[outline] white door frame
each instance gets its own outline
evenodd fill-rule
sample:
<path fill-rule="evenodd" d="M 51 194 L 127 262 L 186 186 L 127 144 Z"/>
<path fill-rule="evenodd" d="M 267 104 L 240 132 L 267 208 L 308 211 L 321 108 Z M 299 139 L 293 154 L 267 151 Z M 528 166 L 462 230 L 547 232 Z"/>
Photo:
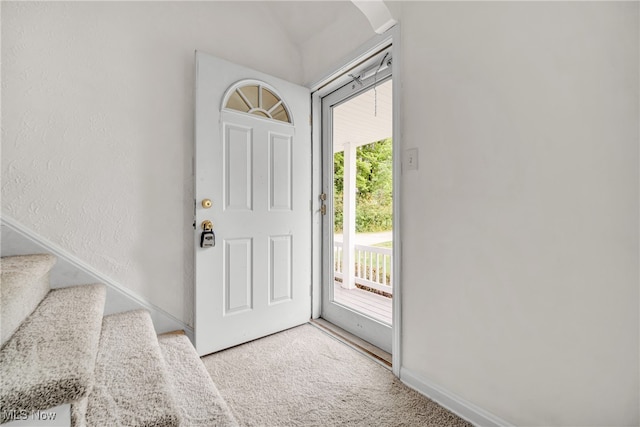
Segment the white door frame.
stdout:
<path fill-rule="evenodd" d="M 312 199 L 314 215 L 312 225 L 312 315 L 314 319 L 320 317 L 322 308 L 322 244 L 323 238 L 320 194 L 322 193 L 322 173 L 321 98 L 339 86 L 336 82 L 363 59 L 391 44 L 393 45 L 392 79 L 393 83 L 393 192 L 393 279 L 394 287 L 392 341 L 392 369 L 395 376 L 400 377 L 401 359 L 401 317 L 402 297 L 401 264 L 402 255 L 401 228 L 401 164 L 402 144 L 400 128 L 401 70 L 400 25 L 396 25 L 384 33 L 375 37 L 356 50 L 354 54 L 345 59 L 328 74 L 310 87 L 312 94 L 312 174 Z"/>
<path fill-rule="evenodd" d="M 359 69 L 351 73 L 360 75 L 360 85 L 350 81 L 322 98 L 323 180 L 323 189 L 326 196 L 326 211 L 334 214 L 324 215 L 323 230 L 323 275 L 322 318 L 352 333 L 385 351 L 392 353 L 392 325 L 362 313 L 345 301 L 338 301 L 335 297 L 335 264 L 335 240 L 334 218 L 335 214 L 334 195 L 335 178 L 333 169 L 336 149 L 335 145 L 334 109 L 355 101 L 362 96 L 372 96 L 376 86 L 393 84 L 392 80 L 391 67 L 380 68 L 385 58 L 392 58 L 392 46 L 370 57 Z M 345 140 L 344 153 L 344 193 L 342 243 L 342 287 L 348 289 L 355 286 L 355 250 L 354 240 L 356 229 L 355 203 L 356 199 L 356 145 L 349 143 L 349 149 Z M 390 136 L 379 134 L 373 141 Z M 392 117 L 387 118 L 392 123 Z"/>

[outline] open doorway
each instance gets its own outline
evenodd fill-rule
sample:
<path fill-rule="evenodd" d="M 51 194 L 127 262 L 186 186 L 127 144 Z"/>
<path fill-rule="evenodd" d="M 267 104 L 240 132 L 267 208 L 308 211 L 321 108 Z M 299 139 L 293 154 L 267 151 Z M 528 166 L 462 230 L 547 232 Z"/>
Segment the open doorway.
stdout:
<path fill-rule="evenodd" d="M 378 86 L 354 97 L 333 109 L 334 193 L 334 252 L 334 298 L 337 302 L 386 324 L 392 325 L 393 196 L 392 91 L 392 80 L 388 79 Z"/>
<path fill-rule="evenodd" d="M 367 66 L 358 72 L 349 74 L 350 81 L 322 98 L 323 149 L 324 153 L 323 179 L 327 210 L 323 223 L 325 269 L 323 279 L 322 318 L 388 352 L 392 353 L 393 301 L 393 202 L 393 85 L 391 70 L 392 59 L 390 47 L 370 57 Z"/>

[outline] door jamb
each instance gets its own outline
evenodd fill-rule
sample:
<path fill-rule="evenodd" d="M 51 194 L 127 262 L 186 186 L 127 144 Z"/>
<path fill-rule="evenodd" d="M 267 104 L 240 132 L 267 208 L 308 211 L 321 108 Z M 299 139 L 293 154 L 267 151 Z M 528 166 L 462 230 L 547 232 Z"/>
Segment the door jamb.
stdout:
<path fill-rule="evenodd" d="M 311 92 L 312 148 L 312 200 L 311 207 L 313 215 L 312 224 L 312 318 L 315 319 L 321 316 L 322 280 L 322 216 L 320 212 L 322 185 L 321 97 L 326 95 L 328 85 L 357 65 L 363 57 L 374 53 L 382 47 L 391 44 L 393 45 L 392 79 L 393 89 L 393 195 L 394 199 L 393 210 L 393 278 L 394 288 L 392 338 L 392 370 L 395 376 L 399 377 L 401 368 L 402 334 L 401 309 L 402 303 L 401 261 L 402 257 L 401 226 L 401 159 L 402 147 L 400 119 L 401 95 L 401 71 L 400 24 L 396 25 L 384 33 L 375 37 L 360 47 L 324 77 L 314 84 L 309 85 Z"/>

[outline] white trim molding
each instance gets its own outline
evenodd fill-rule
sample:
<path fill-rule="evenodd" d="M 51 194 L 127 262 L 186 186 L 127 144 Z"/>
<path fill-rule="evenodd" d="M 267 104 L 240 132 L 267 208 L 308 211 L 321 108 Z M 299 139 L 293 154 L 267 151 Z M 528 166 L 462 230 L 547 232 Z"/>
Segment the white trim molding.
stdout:
<path fill-rule="evenodd" d="M 402 277 L 402 242 L 403 234 L 401 208 L 403 202 L 402 187 L 401 183 L 402 175 L 401 153 L 404 146 L 401 129 L 402 121 L 402 71 L 401 27 L 399 23 L 388 31 L 393 45 L 393 55 L 394 59 L 392 63 L 393 93 L 393 186 L 393 265 L 392 270 L 394 287 L 393 312 L 392 361 L 392 370 L 395 376 L 400 377 L 402 365 L 402 298 L 403 292 Z"/>
<path fill-rule="evenodd" d="M 399 24 L 381 35 L 376 35 L 359 47 L 352 53 L 342 58 L 335 64 L 329 68 L 329 72 L 323 75 L 323 77 L 305 84 L 310 90 L 313 96 L 315 93 L 320 98 L 353 79 L 347 75 L 362 66 L 362 60 L 364 57 L 371 56 L 377 52 L 388 48 L 391 44 L 395 45 L 393 52 L 394 58 L 399 51 L 399 44 L 400 36 L 398 28 Z M 392 70 L 396 71 L 395 66 Z"/>
<path fill-rule="evenodd" d="M 105 315 L 136 309 L 145 309 L 149 311 L 157 333 L 161 333 L 178 330 L 184 330 L 186 335 L 193 341 L 193 328 L 167 312 L 132 292 L 120 284 L 96 270 L 92 267 L 56 244 L 38 235 L 14 219 L 3 214 L 0 223 L 2 227 L 2 256 L 13 255 L 21 255 L 33 253 L 49 253 L 56 256 L 58 260 L 51 272 L 50 278 L 52 288 L 57 288 L 81 284 L 100 283 L 105 284 L 107 292 L 105 308 Z"/>
<path fill-rule="evenodd" d="M 488 427 L 514 427 L 514 425 L 492 414 L 422 377 L 418 375 L 406 368 L 402 367 L 400 373 L 400 378 L 403 383 L 444 407 L 455 414 L 477 426 Z"/>
<path fill-rule="evenodd" d="M 389 10 L 383 0 L 351 0 L 352 2 L 367 18 L 374 31 L 380 35 L 395 25 L 397 22 L 392 16 Z"/>

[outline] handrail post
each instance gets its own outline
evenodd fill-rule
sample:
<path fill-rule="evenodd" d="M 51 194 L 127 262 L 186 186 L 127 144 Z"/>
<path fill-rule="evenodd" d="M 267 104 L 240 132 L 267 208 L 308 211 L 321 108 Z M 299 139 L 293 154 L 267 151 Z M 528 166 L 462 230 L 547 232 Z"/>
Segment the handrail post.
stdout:
<path fill-rule="evenodd" d="M 355 288 L 355 252 L 354 248 L 355 244 L 356 202 L 356 145 L 348 142 L 344 144 L 344 161 L 343 216 L 343 279 L 342 284 L 343 288 L 350 289 Z"/>

